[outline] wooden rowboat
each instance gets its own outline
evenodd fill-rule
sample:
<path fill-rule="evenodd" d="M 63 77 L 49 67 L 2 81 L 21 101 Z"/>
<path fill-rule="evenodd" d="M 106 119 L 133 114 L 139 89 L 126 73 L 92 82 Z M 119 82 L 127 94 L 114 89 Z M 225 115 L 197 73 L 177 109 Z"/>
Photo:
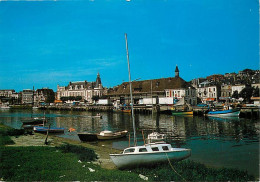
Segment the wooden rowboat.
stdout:
<path fill-rule="evenodd" d="M 127 135 L 128 131 L 124 130 L 124 131 L 115 132 L 109 131 L 103 131 L 98 134 L 97 135 L 98 140 L 109 140 L 125 137 Z"/>

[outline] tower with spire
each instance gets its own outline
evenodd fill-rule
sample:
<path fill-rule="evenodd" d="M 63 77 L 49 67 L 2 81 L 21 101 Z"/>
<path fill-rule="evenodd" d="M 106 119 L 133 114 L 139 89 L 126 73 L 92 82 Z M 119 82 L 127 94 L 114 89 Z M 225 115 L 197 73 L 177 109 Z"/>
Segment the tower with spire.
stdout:
<path fill-rule="evenodd" d="M 99 72 L 98 72 L 95 84 L 95 88 L 99 88 L 101 85 L 101 80 Z"/>
<path fill-rule="evenodd" d="M 179 76 L 179 70 L 177 64 L 176 66 L 175 73 L 175 77 L 178 78 Z"/>

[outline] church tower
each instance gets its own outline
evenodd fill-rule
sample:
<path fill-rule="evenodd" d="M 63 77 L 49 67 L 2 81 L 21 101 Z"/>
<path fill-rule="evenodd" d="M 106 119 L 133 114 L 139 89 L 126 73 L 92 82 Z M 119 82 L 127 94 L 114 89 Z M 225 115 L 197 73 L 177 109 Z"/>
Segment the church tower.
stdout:
<path fill-rule="evenodd" d="M 177 65 L 176 64 L 175 75 L 176 78 L 179 77 L 179 70 Z"/>
<path fill-rule="evenodd" d="M 101 80 L 99 72 L 97 75 L 95 86 L 95 88 L 99 88 L 101 85 Z"/>

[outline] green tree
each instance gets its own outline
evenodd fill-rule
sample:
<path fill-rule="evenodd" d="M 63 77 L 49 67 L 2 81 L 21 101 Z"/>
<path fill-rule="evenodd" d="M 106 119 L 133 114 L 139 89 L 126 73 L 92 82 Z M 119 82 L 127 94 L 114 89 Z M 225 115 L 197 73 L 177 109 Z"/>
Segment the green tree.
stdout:
<path fill-rule="evenodd" d="M 238 99 L 239 97 L 238 91 L 236 89 L 232 95 L 232 98 Z"/>
<path fill-rule="evenodd" d="M 48 103 L 53 103 L 55 99 L 55 95 L 54 92 L 50 92 L 47 96 L 47 97 L 45 102 Z"/>
<path fill-rule="evenodd" d="M 250 103 L 252 95 L 253 95 L 254 88 L 250 86 L 246 86 L 244 89 L 243 88 L 239 94 L 240 97 L 244 98 L 244 100 L 248 103 Z"/>
<path fill-rule="evenodd" d="M 100 97 L 98 95 L 94 95 L 92 98 L 93 101 L 97 102 L 98 101 Z"/>
<path fill-rule="evenodd" d="M 82 97 L 81 96 L 77 96 L 76 95 L 75 100 L 78 101 L 82 100 Z"/>
<path fill-rule="evenodd" d="M 253 97 L 259 97 L 259 93 L 260 95 L 259 91 L 260 93 L 258 86 L 255 88 L 254 87 L 253 93 Z"/>
<path fill-rule="evenodd" d="M 68 97 L 62 97 L 59 99 L 63 102 L 68 101 Z"/>

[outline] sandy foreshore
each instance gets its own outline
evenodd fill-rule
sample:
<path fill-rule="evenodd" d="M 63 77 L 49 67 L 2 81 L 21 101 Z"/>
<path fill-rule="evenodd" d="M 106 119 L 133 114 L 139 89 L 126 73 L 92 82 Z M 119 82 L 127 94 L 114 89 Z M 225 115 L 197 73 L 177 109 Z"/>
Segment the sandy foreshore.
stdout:
<path fill-rule="evenodd" d="M 76 145 L 80 145 L 94 150 L 98 156 L 98 160 L 95 163 L 99 164 L 102 168 L 111 169 L 115 169 L 116 167 L 110 159 L 109 154 L 112 153 L 120 153 L 120 151 L 109 147 L 104 145 L 100 146 L 92 145 L 91 144 L 73 140 L 59 137 L 54 135 L 49 135 L 48 138 L 48 145 L 43 144 L 45 143 L 46 135 L 36 133 L 32 135 L 27 135 L 15 136 L 11 137 L 15 144 L 9 145 L 7 146 L 52 146 L 52 147 L 61 145 L 65 143 Z"/>

